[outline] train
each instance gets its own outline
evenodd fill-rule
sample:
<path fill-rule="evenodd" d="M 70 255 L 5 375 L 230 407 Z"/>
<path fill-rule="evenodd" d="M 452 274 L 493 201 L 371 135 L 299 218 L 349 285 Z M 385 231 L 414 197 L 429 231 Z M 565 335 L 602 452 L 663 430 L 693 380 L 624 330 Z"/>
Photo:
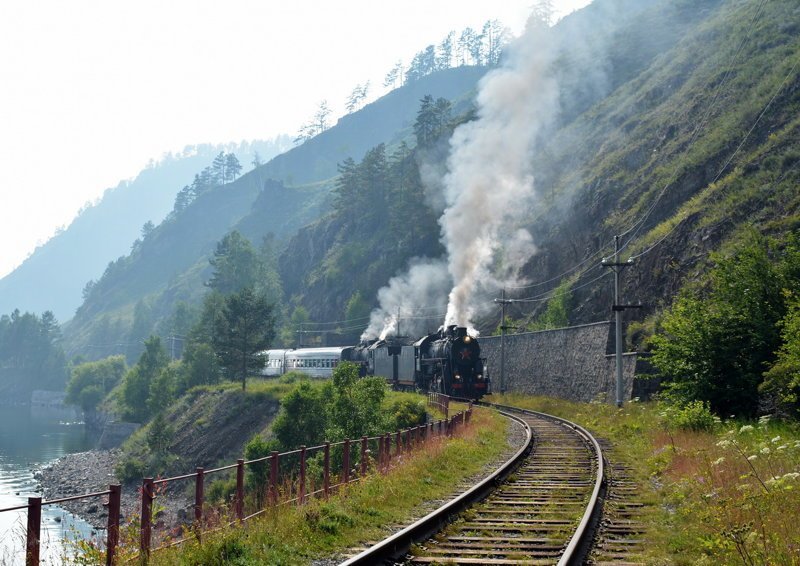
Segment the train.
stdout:
<path fill-rule="evenodd" d="M 354 346 L 283 349 L 273 349 L 260 352 L 265 362 L 261 374 L 266 377 L 276 377 L 291 371 L 299 371 L 315 378 L 325 378 L 331 376 L 335 367 L 342 361 L 353 362 L 360 366 L 362 375 L 381 376 L 396 389 L 439 392 L 456 397 L 471 399 L 479 399 L 490 392 L 491 384 L 477 338 L 470 335 L 466 328 L 452 325 L 416 340 L 397 338 L 367 341 Z"/>

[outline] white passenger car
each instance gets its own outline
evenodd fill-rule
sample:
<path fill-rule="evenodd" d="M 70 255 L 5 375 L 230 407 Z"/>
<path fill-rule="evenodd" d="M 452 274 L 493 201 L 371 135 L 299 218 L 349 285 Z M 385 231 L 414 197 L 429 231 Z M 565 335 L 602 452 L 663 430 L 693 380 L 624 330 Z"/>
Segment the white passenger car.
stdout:
<path fill-rule="evenodd" d="M 324 378 L 332 376 L 333 369 L 342 360 L 342 351 L 346 348 L 338 347 L 285 349 L 267 350 L 261 353 L 266 362 L 261 374 L 267 377 L 276 377 L 291 371 L 299 371 L 311 377 Z"/>

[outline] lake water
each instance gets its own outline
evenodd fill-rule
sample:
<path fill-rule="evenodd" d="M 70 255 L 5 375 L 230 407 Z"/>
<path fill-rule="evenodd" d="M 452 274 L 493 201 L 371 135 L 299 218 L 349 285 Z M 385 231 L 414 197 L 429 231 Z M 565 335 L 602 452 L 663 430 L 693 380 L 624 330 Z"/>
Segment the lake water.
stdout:
<path fill-rule="evenodd" d="M 92 447 L 83 424 L 78 422 L 74 410 L 43 407 L 13 406 L 0 406 L 0 509 L 25 504 L 29 496 L 41 495 L 41 491 L 33 475 L 35 470 L 66 454 L 88 450 Z M 64 557 L 70 555 L 69 546 L 64 540 L 73 540 L 77 537 L 88 538 L 92 530 L 89 525 L 57 506 L 44 506 L 42 510 L 41 537 L 41 564 L 62 564 L 69 561 Z M 15 566 L 24 562 L 25 535 L 27 510 L 0 512 L 0 566 Z"/>

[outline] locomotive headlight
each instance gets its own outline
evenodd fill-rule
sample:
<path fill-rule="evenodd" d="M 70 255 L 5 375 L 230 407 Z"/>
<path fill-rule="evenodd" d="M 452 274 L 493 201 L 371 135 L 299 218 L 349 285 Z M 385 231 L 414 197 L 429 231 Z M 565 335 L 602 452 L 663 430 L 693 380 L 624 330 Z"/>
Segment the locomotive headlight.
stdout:
<path fill-rule="evenodd" d="M 483 375 L 482 374 L 478 374 L 477 377 L 478 380 L 482 380 L 483 379 Z"/>
<path fill-rule="evenodd" d="M 468 334 L 464 339 L 464 342 L 468 344 L 469 343 L 470 343 L 472 339 L 471 338 Z"/>
<path fill-rule="evenodd" d="M 457 380 L 460 380 L 461 378 L 462 377 L 458 374 L 455 374 L 454 378 Z"/>

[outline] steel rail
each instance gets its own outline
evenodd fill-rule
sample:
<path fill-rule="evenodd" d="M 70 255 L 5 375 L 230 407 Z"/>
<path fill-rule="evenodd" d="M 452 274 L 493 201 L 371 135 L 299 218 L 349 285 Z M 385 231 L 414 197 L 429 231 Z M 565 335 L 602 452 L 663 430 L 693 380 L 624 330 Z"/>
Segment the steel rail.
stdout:
<path fill-rule="evenodd" d="M 453 517 L 460 513 L 470 505 L 485 498 L 493 489 L 510 475 L 529 453 L 532 447 L 533 436 L 530 427 L 521 419 L 509 413 L 498 411 L 503 415 L 523 426 L 526 434 L 526 440 L 523 446 L 509 459 L 483 480 L 462 494 L 407 527 L 343 562 L 339 566 L 349 566 L 380 563 L 380 561 L 404 555 L 413 543 L 425 540 L 434 534 Z"/>
<path fill-rule="evenodd" d="M 589 537 L 594 533 L 589 528 L 592 522 L 599 518 L 599 514 L 602 510 L 602 501 L 601 494 L 605 488 L 606 480 L 606 471 L 604 455 L 598 442 L 591 433 L 579 425 L 563 418 L 541 412 L 509 406 L 478 401 L 479 405 L 536 416 L 558 422 L 575 430 L 592 446 L 597 463 L 597 469 L 593 491 L 586 509 L 576 530 L 557 565 L 564 566 L 575 564 L 582 564 L 584 556 L 578 556 L 578 551 L 588 552 Z"/>
<path fill-rule="evenodd" d="M 413 543 L 420 542 L 429 538 L 456 515 L 462 512 L 469 506 L 486 498 L 527 456 L 532 448 L 533 437 L 530 426 L 512 413 L 518 413 L 556 422 L 574 431 L 589 446 L 597 463 L 594 486 L 591 495 L 576 529 L 566 546 L 558 562 L 558 566 L 581 564 L 588 553 L 594 529 L 590 528 L 598 521 L 602 506 L 602 494 L 605 488 L 606 471 L 603 453 L 599 444 L 592 434 L 578 424 L 556 416 L 516 407 L 478 401 L 479 405 L 491 408 L 523 425 L 526 431 L 527 439 L 524 446 L 510 459 L 491 475 L 469 490 L 413 524 L 343 562 L 340 566 L 346 566 L 379 563 L 383 560 L 399 558 L 406 553 Z"/>

